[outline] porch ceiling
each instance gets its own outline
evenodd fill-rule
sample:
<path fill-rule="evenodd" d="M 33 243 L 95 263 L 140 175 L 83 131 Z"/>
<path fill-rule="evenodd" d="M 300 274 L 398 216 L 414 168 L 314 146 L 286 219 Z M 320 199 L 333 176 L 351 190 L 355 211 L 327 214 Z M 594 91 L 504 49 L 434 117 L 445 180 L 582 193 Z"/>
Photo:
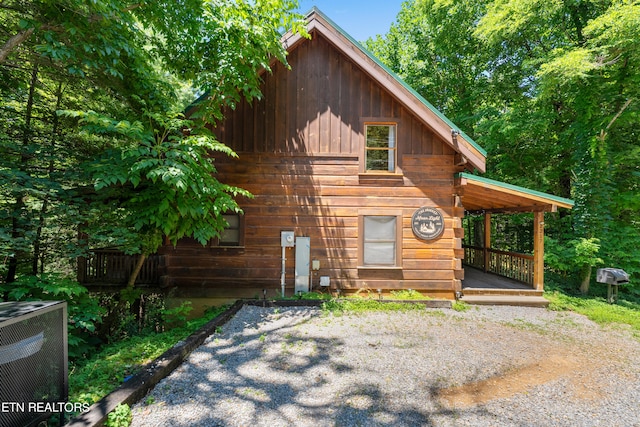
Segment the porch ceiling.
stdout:
<path fill-rule="evenodd" d="M 465 210 L 472 212 L 521 212 L 544 211 L 556 211 L 558 207 L 571 209 L 574 204 L 572 200 L 493 180 L 465 173 L 459 173 L 456 177 L 456 187 Z"/>

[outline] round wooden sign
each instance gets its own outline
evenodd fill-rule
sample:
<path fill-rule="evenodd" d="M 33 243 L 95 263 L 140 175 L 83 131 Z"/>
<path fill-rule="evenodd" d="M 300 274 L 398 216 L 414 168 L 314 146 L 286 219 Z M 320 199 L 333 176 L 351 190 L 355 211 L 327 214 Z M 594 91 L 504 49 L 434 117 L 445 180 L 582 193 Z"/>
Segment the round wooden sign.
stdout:
<path fill-rule="evenodd" d="M 413 232 L 418 238 L 425 240 L 431 240 L 439 237 L 444 232 L 444 219 L 442 214 L 438 209 L 430 207 L 421 207 L 414 212 L 411 223 Z"/>

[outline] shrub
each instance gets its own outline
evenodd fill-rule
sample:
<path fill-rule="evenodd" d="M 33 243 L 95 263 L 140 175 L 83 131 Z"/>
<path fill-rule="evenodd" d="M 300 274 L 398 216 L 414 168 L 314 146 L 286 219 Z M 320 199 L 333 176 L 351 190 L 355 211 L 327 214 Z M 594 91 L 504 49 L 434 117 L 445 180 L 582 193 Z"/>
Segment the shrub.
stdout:
<path fill-rule="evenodd" d="M 0 293 L 4 293 L 9 301 L 34 301 L 38 300 L 55 301 L 66 301 L 68 313 L 68 342 L 69 356 L 72 360 L 94 349 L 99 340 L 96 333 L 97 327 L 101 322 L 106 310 L 100 306 L 99 301 L 91 296 L 86 288 L 74 281 L 56 274 L 43 274 L 39 276 L 21 276 L 14 282 L 0 286 Z"/>

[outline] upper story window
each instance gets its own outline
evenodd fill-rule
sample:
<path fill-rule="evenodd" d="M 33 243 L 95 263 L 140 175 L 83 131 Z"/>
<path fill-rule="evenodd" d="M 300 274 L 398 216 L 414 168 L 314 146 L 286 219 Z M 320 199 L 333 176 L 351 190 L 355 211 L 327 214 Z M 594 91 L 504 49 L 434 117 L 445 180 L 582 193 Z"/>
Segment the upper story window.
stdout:
<path fill-rule="evenodd" d="M 374 123 L 365 125 L 365 171 L 373 171 L 396 172 L 396 124 L 392 123 Z"/>

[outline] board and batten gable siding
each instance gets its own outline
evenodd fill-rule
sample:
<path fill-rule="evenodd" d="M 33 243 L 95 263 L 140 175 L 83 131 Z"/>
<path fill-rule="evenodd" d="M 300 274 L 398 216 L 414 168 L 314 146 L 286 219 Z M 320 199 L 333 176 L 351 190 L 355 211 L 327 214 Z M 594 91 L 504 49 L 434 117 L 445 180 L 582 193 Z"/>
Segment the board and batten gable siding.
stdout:
<path fill-rule="evenodd" d="M 238 153 L 239 159 L 216 156 L 219 181 L 247 189 L 256 197 L 237 200 L 244 211 L 244 244 L 242 248 L 200 248 L 192 246 L 168 249 L 167 273 L 180 289 L 200 290 L 202 296 L 262 296 L 262 288 L 272 297 L 280 292 L 281 260 L 280 231 L 291 230 L 298 236 L 311 237 L 311 259 L 320 260 L 320 270 L 312 273 L 313 286 L 318 287 L 319 276 L 329 276 L 332 284 L 347 292 L 365 288 L 376 290 L 413 289 L 435 296 L 452 298 L 454 291 L 460 290 L 462 275 L 462 207 L 454 205 L 454 174 L 462 169 L 455 165 L 455 152 L 365 72 L 356 66 L 320 34 L 312 33 L 312 39 L 298 44 L 289 54 L 290 71 L 278 63 L 271 74 L 264 74 L 263 98 L 249 103 L 243 101 L 225 115 L 226 119 L 215 131 L 219 139 Z M 398 215 L 401 219 L 401 260 L 397 268 L 362 268 L 359 217 L 373 215 Z M 398 174 L 365 173 L 361 161 L 364 151 L 364 122 L 377 120 L 397 122 Z M 432 242 L 415 238 L 411 228 L 411 215 L 421 206 L 438 207 L 445 217 L 445 232 Z M 295 253 L 293 249 L 287 249 L 286 272 L 288 295 L 293 291 Z"/>
<path fill-rule="evenodd" d="M 319 34 L 314 33 L 312 39 L 298 45 L 289 53 L 288 60 L 292 70 L 288 70 L 279 62 L 274 64 L 273 72 L 263 74 L 264 83 L 262 87 L 263 98 L 250 104 L 243 99 L 234 110 L 229 111 L 224 122 L 215 130 L 220 140 L 239 153 L 248 152 L 359 155 L 362 147 L 363 121 L 388 118 L 398 122 L 398 139 L 403 141 L 401 148 L 403 154 L 437 154 L 454 155 L 453 149 L 435 138 L 434 134 L 388 93 Z"/>

